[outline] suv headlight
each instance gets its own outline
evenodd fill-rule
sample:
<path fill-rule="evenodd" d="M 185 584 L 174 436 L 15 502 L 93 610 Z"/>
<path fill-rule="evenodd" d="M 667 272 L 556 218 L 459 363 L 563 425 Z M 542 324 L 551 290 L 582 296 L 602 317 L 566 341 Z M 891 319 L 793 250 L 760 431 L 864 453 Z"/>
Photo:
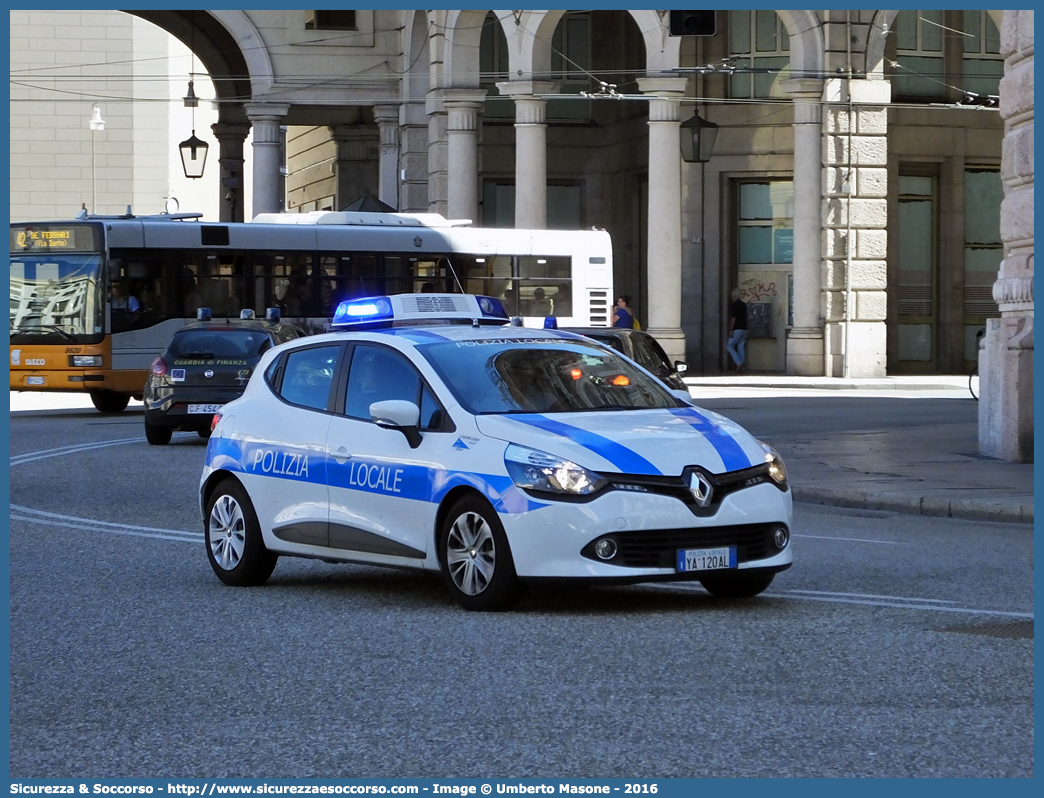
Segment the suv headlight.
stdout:
<path fill-rule="evenodd" d="M 594 473 L 572 462 L 553 455 L 514 444 L 510 444 L 505 453 L 505 465 L 516 487 L 537 491 L 574 495 L 588 495 L 596 492 L 606 485 L 606 480 Z"/>
<path fill-rule="evenodd" d="M 787 482 L 787 471 L 783 459 L 776 450 L 764 443 L 759 441 L 765 451 L 765 461 L 768 466 L 768 473 L 772 480 L 778 485 L 785 486 Z"/>

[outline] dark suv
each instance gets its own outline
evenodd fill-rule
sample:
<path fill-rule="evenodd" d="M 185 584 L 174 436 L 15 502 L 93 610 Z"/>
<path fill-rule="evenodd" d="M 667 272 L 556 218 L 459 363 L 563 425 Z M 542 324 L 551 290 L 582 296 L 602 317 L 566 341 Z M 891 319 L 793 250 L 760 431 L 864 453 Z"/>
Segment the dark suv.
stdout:
<path fill-rule="evenodd" d="M 201 308 L 198 315 L 199 321 L 189 324 L 175 333 L 163 354 L 154 361 L 143 392 L 146 438 L 151 445 L 164 445 L 170 442 L 173 430 L 196 431 L 203 438 L 209 437 L 213 417 L 224 404 L 240 396 L 261 355 L 271 347 L 307 335 L 303 329 L 279 321 L 278 311 L 270 308 L 267 319 L 254 319 L 252 311 L 244 311 L 239 319 L 212 320 L 208 309 Z"/>

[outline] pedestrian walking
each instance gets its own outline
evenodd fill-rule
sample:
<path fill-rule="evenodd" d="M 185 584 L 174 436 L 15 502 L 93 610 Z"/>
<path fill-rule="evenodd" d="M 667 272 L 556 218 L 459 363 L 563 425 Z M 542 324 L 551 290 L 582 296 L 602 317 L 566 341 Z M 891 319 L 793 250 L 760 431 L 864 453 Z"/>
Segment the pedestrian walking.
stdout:
<path fill-rule="evenodd" d="M 747 306 L 741 298 L 741 294 L 738 288 L 731 292 L 732 301 L 729 311 L 729 337 L 727 347 L 728 352 L 736 365 L 736 374 L 744 373 L 746 356 L 745 348 L 748 331 L 747 312 Z"/>

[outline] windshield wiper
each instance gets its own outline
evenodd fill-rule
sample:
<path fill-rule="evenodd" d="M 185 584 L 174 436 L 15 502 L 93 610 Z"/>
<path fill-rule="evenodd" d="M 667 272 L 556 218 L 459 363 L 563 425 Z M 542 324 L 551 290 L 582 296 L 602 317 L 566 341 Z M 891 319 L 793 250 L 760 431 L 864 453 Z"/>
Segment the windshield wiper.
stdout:
<path fill-rule="evenodd" d="M 29 334 L 39 332 L 52 332 L 58 334 L 64 339 L 72 342 L 76 342 L 76 338 L 71 334 L 59 326 L 53 325 L 32 325 L 28 326 L 15 327 L 10 331 L 13 333 Z"/>

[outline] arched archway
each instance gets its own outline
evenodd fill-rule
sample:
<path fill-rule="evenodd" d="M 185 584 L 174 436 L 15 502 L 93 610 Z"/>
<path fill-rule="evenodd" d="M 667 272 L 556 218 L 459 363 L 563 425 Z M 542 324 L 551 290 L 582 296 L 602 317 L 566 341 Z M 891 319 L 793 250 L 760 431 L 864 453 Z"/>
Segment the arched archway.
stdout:
<path fill-rule="evenodd" d="M 131 10 L 126 13 L 148 21 L 179 39 L 194 52 L 212 78 L 220 109 L 219 118 L 224 123 L 247 123 L 243 105 L 253 99 L 255 88 L 263 90 L 272 83 L 272 68 L 265 48 L 260 46 L 243 47 L 226 25 L 231 25 L 247 46 L 251 39 L 260 44 L 260 38 L 253 26 L 242 12 L 219 11 L 213 12 L 203 11 Z M 258 86 L 252 85 L 252 66 L 257 74 Z"/>

